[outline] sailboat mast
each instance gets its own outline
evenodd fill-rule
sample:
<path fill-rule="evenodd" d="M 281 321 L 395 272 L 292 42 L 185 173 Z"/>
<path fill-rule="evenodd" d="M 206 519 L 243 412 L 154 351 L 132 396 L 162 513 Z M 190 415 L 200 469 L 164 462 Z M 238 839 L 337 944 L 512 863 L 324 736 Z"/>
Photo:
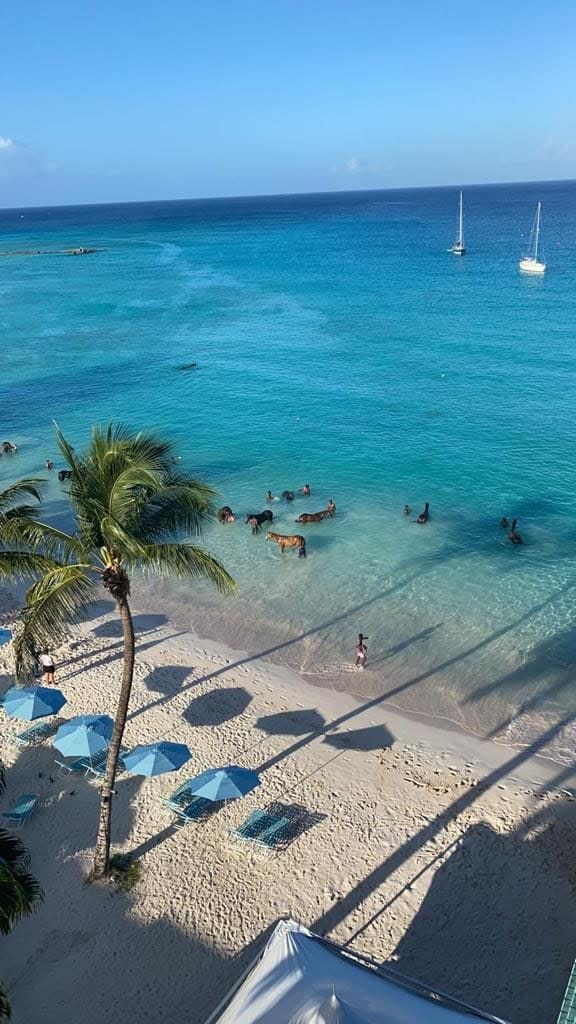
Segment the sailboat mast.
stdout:
<path fill-rule="evenodd" d="M 463 243 L 463 200 L 462 191 L 460 191 L 459 212 L 459 230 L 458 241 L 461 246 Z"/>
<path fill-rule="evenodd" d="M 537 260 L 538 256 L 539 235 L 540 229 L 541 208 L 541 204 L 539 201 L 537 208 L 536 224 L 535 237 L 535 242 L 534 259 Z"/>

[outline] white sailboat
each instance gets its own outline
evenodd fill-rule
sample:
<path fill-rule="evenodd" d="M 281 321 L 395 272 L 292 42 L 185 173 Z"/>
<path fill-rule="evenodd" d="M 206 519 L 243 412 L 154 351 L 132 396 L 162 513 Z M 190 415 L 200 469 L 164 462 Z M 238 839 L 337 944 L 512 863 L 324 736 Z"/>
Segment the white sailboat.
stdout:
<path fill-rule="evenodd" d="M 524 272 L 534 274 L 543 274 L 546 270 L 546 263 L 538 259 L 539 240 L 541 224 L 541 202 L 538 202 L 535 220 L 531 231 L 528 252 L 519 262 L 519 269 Z"/>
<path fill-rule="evenodd" d="M 463 194 L 460 190 L 459 202 L 459 206 L 457 228 L 457 237 L 454 244 L 449 251 L 457 255 L 461 255 L 465 254 L 466 250 L 464 243 L 463 226 Z"/>

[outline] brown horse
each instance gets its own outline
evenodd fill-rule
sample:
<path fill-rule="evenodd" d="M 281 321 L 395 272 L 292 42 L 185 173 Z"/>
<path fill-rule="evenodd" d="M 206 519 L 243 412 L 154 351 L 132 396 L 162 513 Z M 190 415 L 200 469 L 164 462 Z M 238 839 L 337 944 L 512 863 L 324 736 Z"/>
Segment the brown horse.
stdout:
<path fill-rule="evenodd" d="M 302 513 L 294 522 L 305 524 L 308 523 L 320 522 L 325 519 L 333 516 L 333 512 L 328 509 L 327 509 L 314 513 Z"/>
<path fill-rule="evenodd" d="M 298 548 L 299 557 L 306 557 L 306 541 L 304 537 L 300 535 L 284 535 L 269 531 L 266 535 L 266 540 L 271 540 L 276 542 L 280 548 L 283 555 L 285 548 Z"/>
<path fill-rule="evenodd" d="M 336 509 L 334 503 L 331 499 L 327 509 L 322 509 L 322 512 L 302 512 L 294 522 L 322 522 L 323 519 L 331 519 Z"/>

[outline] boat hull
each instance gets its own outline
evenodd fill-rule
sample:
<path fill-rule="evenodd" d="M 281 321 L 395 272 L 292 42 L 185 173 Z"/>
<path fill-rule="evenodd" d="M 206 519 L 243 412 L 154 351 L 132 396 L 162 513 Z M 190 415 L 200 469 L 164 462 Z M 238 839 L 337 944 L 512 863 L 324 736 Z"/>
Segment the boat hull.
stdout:
<path fill-rule="evenodd" d="M 449 250 L 455 255 L 463 255 L 466 253 L 466 249 L 463 245 L 461 246 L 457 244 L 456 244 Z"/>
<path fill-rule="evenodd" d="M 533 258 L 525 258 L 519 261 L 519 268 L 521 272 L 532 274 L 541 275 L 545 273 L 546 269 L 546 264 Z"/>

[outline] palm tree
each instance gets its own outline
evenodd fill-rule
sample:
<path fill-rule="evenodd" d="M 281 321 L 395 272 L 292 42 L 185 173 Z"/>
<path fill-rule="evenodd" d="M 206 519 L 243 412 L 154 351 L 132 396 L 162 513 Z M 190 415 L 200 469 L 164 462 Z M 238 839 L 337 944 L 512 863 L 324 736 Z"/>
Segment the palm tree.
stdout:
<path fill-rule="evenodd" d="M 182 539 L 187 535 L 199 535 L 213 514 L 214 491 L 207 485 L 179 471 L 173 445 L 147 432 L 135 433 L 125 427 L 111 425 L 104 429 L 95 427 L 87 450 L 79 456 L 57 428 L 59 450 L 72 471 L 69 496 L 78 529 L 70 536 L 38 522 L 4 529 L 4 542 L 14 539 L 26 543 L 28 551 L 49 563 L 27 593 L 22 625 L 15 640 L 17 676 L 28 671 L 38 650 L 50 649 L 67 624 L 79 621 L 86 607 L 95 600 L 101 585 L 115 600 L 122 625 L 124 642 L 122 679 L 101 796 L 98 830 L 91 879 L 104 878 L 109 872 L 112 800 L 119 752 L 125 727 L 132 686 L 135 655 L 134 631 L 129 602 L 131 575 L 136 571 L 191 580 L 205 578 L 223 592 L 231 592 L 235 585 L 231 577 L 212 555 Z"/>
<path fill-rule="evenodd" d="M 29 872 L 29 854 L 19 839 L 9 831 L 0 829 L 0 934 L 7 935 L 12 929 L 19 919 L 34 912 L 42 898 L 42 891 L 37 881 Z M 8 1020 L 10 1016 L 10 1006 L 5 990 L 0 985 L 0 1021 Z M 0 794 L 5 790 L 4 767 L 0 764 Z"/>

